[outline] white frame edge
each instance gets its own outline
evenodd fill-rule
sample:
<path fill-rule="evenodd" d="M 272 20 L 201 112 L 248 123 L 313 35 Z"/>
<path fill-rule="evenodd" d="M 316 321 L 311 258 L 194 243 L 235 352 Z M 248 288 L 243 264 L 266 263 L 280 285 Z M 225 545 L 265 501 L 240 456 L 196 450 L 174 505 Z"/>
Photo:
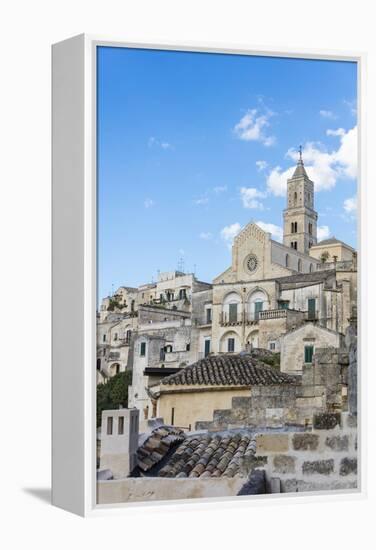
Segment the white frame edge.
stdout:
<path fill-rule="evenodd" d="M 366 180 L 365 175 L 365 100 L 366 55 L 333 51 L 281 49 L 235 45 L 195 43 L 134 43 L 83 34 L 52 45 L 52 309 L 52 504 L 82 516 L 117 514 L 126 508 L 143 509 L 162 505 L 175 508 L 178 502 L 182 509 L 199 509 L 209 504 L 237 507 L 299 502 L 304 497 L 305 502 L 336 501 L 344 497 L 355 499 L 365 498 L 366 453 L 365 442 L 366 414 L 365 348 L 366 338 L 366 261 L 361 251 L 366 250 L 365 231 Z M 359 356 L 361 360 L 359 372 L 358 396 L 361 419 L 360 430 L 361 451 L 360 489 L 355 491 L 335 491 L 311 494 L 268 495 L 264 498 L 239 497 L 235 498 L 170 501 L 147 503 L 127 503 L 111 506 L 96 506 L 96 391 L 95 370 L 96 338 L 96 84 L 96 46 L 121 47 L 271 56 L 353 61 L 358 63 L 359 178 L 358 192 L 361 221 L 358 225 L 360 260 L 359 289 L 360 329 Z"/>

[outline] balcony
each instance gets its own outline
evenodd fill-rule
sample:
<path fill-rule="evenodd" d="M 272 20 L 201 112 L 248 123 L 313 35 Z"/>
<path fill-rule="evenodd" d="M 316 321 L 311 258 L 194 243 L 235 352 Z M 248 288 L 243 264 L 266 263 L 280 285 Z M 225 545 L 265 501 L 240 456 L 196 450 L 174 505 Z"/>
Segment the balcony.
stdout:
<path fill-rule="evenodd" d="M 110 352 L 108 356 L 108 360 L 120 360 L 120 352 Z"/>
<path fill-rule="evenodd" d="M 288 309 L 270 309 L 272 310 L 268 310 L 259 312 L 259 321 L 264 320 L 275 319 L 286 318 L 288 313 Z"/>
<path fill-rule="evenodd" d="M 249 325 L 257 324 L 259 320 L 259 313 L 249 313 L 245 312 L 237 313 L 236 315 L 227 313 L 228 312 L 222 312 L 220 318 L 220 326 L 236 326 L 244 324 Z"/>

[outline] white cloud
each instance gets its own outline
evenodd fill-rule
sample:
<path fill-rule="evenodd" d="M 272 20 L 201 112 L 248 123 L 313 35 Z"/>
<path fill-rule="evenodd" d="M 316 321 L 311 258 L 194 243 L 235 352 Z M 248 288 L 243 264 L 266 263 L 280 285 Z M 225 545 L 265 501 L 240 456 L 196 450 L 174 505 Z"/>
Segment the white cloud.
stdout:
<path fill-rule="evenodd" d="M 340 129 L 327 131 L 328 135 L 339 137 L 340 142 L 337 150 L 329 152 L 320 144 L 316 143 L 306 143 L 303 152 L 303 157 L 306 169 L 310 179 L 314 181 L 316 191 L 328 190 L 333 188 L 339 179 L 344 178 L 355 179 L 357 174 L 357 126 L 347 131 Z M 286 193 L 287 179 L 291 177 L 295 169 L 295 165 L 283 171 L 278 165 L 270 171 L 266 182 L 268 191 L 277 196 L 284 196 Z M 292 149 L 287 152 L 287 157 L 293 159 L 295 163 L 298 159 L 298 152 Z"/>
<path fill-rule="evenodd" d="M 214 193 L 218 194 L 223 192 L 227 191 L 227 186 L 225 185 L 223 186 L 217 186 L 213 188 Z"/>
<path fill-rule="evenodd" d="M 152 199 L 148 198 L 146 199 L 145 199 L 144 203 L 144 207 L 147 208 L 151 208 L 155 203 Z"/>
<path fill-rule="evenodd" d="M 199 236 L 201 240 L 202 239 L 204 240 L 208 240 L 212 239 L 213 236 L 212 233 L 208 232 L 201 232 Z"/>
<path fill-rule="evenodd" d="M 328 110 L 320 110 L 319 113 L 321 117 L 329 119 L 336 119 L 337 117 L 332 111 Z"/>
<path fill-rule="evenodd" d="M 344 104 L 347 106 L 350 111 L 350 113 L 354 116 L 358 115 L 357 114 L 357 108 L 356 101 L 354 100 L 350 101 L 346 100 L 344 100 Z"/>
<path fill-rule="evenodd" d="M 334 155 L 335 162 L 339 164 L 340 169 L 344 175 L 354 180 L 357 176 L 357 159 L 358 155 L 357 144 L 357 128 L 356 126 L 341 136 L 341 141 L 340 146 L 338 150 Z"/>
<path fill-rule="evenodd" d="M 285 196 L 286 192 L 287 184 L 287 179 L 291 178 L 295 169 L 295 166 L 291 167 L 286 170 L 282 171 L 281 166 L 277 166 L 271 170 L 267 178 L 266 184 L 268 191 L 277 196 Z"/>
<path fill-rule="evenodd" d="M 282 227 L 276 225 L 271 223 L 267 223 L 260 221 L 256 221 L 258 222 L 255 222 L 259 227 L 268 233 L 271 233 L 272 237 L 276 240 L 280 242 L 282 242 L 283 238 L 283 231 Z"/>
<path fill-rule="evenodd" d="M 351 214 L 355 213 L 357 209 L 357 196 L 353 196 L 345 200 L 343 206 L 346 213 Z"/>
<path fill-rule="evenodd" d="M 266 197 L 266 193 L 262 192 L 255 188 L 247 188 L 243 187 L 239 190 L 244 208 L 251 209 L 264 209 L 263 204 L 257 199 Z"/>
<path fill-rule="evenodd" d="M 159 147 L 165 150 L 170 149 L 172 149 L 172 145 L 169 143 L 165 141 L 160 141 L 153 136 L 149 138 L 148 143 L 148 147 Z"/>
<path fill-rule="evenodd" d="M 256 164 L 258 171 L 262 171 L 266 169 L 268 165 L 269 164 L 265 161 L 263 160 L 259 160 L 254 164 Z"/>
<path fill-rule="evenodd" d="M 207 197 L 201 197 L 199 198 L 194 200 L 194 203 L 198 205 L 203 205 L 208 203 L 209 202 L 209 198 Z"/>
<path fill-rule="evenodd" d="M 318 241 L 320 241 L 324 239 L 327 239 L 330 235 L 330 230 L 328 226 L 326 225 L 322 226 L 318 226 L 317 229 L 317 237 Z"/>
<path fill-rule="evenodd" d="M 266 146 L 270 146 L 275 143 L 275 137 L 271 135 L 267 136 L 265 132 L 270 125 L 269 119 L 275 114 L 272 111 L 268 110 L 263 114 L 257 109 L 249 109 L 246 113 L 236 125 L 233 130 L 236 136 L 240 139 L 246 141 L 259 141 Z"/>
<path fill-rule="evenodd" d="M 342 136 L 346 133 L 344 129 L 342 128 L 338 128 L 337 130 L 327 129 L 326 131 L 326 135 L 331 136 Z"/>
<path fill-rule="evenodd" d="M 220 233 L 222 238 L 225 242 L 227 245 L 229 249 L 231 249 L 233 242 L 234 239 L 241 229 L 241 225 L 237 222 L 227 226 L 226 226 L 222 229 Z"/>

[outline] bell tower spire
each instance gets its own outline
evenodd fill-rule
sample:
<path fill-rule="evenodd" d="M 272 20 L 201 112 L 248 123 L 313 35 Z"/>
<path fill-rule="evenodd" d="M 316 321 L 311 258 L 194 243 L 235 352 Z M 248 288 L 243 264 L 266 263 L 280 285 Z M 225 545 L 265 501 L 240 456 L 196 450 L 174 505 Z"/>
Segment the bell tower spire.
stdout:
<path fill-rule="evenodd" d="M 287 208 L 283 211 L 284 225 L 284 236 L 283 241 L 284 245 L 293 248 L 302 253 L 309 254 L 310 247 L 317 243 L 317 213 L 314 209 L 314 183 L 309 178 L 305 169 L 302 153 L 302 146 L 299 146 L 299 156 L 295 170 L 292 176 L 287 182 Z"/>

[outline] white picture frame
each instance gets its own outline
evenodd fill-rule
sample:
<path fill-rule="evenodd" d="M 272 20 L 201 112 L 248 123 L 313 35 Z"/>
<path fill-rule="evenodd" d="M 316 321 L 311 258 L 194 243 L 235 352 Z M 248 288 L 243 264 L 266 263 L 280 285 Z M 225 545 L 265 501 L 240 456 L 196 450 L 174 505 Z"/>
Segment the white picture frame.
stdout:
<path fill-rule="evenodd" d="M 365 116 L 364 112 L 365 92 L 366 58 L 364 53 L 350 53 L 328 51 L 256 49 L 248 45 L 243 47 L 220 44 L 138 44 L 87 35 L 79 35 L 54 45 L 52 49 L 52 176 L 53 253 L 52 260 L 53 285 L 52 374 L 52 501 L 54 505 L 82 516 L 96 515 L 115 508 L 130 506 L 145 506 L 149 504 L 125 504 L 113 506 L 96 506 L 96 497 L 95 359 L 96 353 L 96 85 L 96 47 L 102 46 L 230 53 L 238 54 L 355 61 L 358 65 L 359 175 L 358 181 L 360 218 L 358 240 L 360 256 L 359 285 L 360 318 L 358 400 L 362 420 L 359 429 L 359 445 L 361 449 L 360 488 L 351 494 L 346 492 L 346 498 L 358 498 L 366 493 L 364 427 L 366 420 L 364 400 L 365 390 L 365 366 L 362 359 L 365 346 L 365 332 L 363 328 L 367 309 L 362 298 L 365 294 L 365 242 L 363 212 L 366 198 L 365 159 Z M 312 501 L 322 497 L 316 494 L 283 495 L 283 499 L 302 499 Z M 321 495 L 325 500 L 343 498 L 342 492 Z M 241 502 L 251 506 L 258 503 L 244 496 Z M 172 500 L 162 505 L 173 505 Z M 273 499 L 282 499 L 274 494 Z"/>

